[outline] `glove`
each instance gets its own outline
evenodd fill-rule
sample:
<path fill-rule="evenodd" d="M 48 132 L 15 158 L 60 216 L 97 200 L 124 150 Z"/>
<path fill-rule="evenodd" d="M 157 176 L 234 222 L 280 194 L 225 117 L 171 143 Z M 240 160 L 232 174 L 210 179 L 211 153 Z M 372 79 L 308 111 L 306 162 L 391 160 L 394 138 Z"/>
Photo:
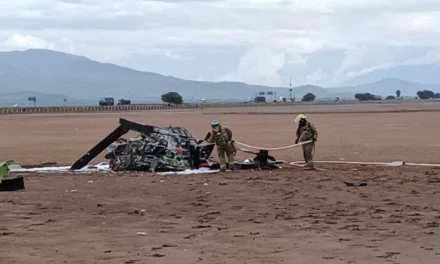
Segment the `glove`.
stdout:
<path fill-rule="evenodd" d="M 313 138 L 312 140 L 313 142 L 317 142 L 317 138 Z"/>
<path fill-rule="evenodd" d="M 295 144 L 298 144 L 299 140 L 297 138 L 295 141 Z"/>

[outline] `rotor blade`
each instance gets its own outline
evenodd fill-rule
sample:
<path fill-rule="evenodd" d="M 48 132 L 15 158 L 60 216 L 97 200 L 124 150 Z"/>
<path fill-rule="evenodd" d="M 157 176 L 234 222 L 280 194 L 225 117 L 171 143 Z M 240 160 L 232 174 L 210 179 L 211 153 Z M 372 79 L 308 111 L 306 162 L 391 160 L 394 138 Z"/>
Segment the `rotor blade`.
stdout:
<path fill-rule="evenodd" d="M 128 132 L 122 125 L 120 125 L 112 132 L 106 137 L 103 139 L 95 146 L 91 149 L 72 165 L 70 169 L 73 170 L 77 170 L 81 169 L 87 165 L 88 165 L 91 160 L 92 160 L 108 147 L 120 137 Z"/>
<path fill-rule="evenodd" d="M 144 125 L 121 118 L 119 121 L 120 125 L 112 132 L 108 136 L 103 139 L 94 147 L 90 151 L 85 154 L 71 166 L 71 170 L 79 170 L 87 165 L 103 151 L 119 138 L 123 135 L 129 132 L 130 130 L 145 134 L 148 134 L 156 131 L 160 133 L 161 129 L 157 127 L 148 125 Z"/>
<path fill-rule="evenodd" d="M 126 130 L 128 131 L 131 130 L 140 133 L 147 134 L 155 132 L 161 132 L 163 129 L 153 126 L 140 124 L 135 122 L 124 119 L 121 118 L 119 122 L 122 127 Z"/>

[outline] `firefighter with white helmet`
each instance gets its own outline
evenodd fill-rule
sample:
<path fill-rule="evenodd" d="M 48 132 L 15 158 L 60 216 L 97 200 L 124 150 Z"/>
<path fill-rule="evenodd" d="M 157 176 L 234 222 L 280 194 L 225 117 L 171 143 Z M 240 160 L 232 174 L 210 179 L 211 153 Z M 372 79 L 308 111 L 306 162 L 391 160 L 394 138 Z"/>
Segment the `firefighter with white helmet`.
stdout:
<path fill-rule="evenodd" d="M 299 114 L 295 119 L 295 123 L 298 123 L 298 127 L 296 133 L 296 137 L 295 144 L 308 141 L 312 141 L 311 143 L 307 143 L 302 145 L 303 155 L 306 165 L 306 169 L 314 169 L 313 160 L 313 152 L 315 147 L 315 143 L 317 140 L 318 132 L 315 126 L 310 122 L 309 122 L 304 114 Z"/>
<path fill-rule="evenodd" d="M 213 120 L 211 123 L 212 130 L 210 138 L 206 141 L 210 143 L 215 143 L 217 147 L 218 157 L 219 155 L 220 169 L 223 173 L 228 166 L 232 171 L 234 168 L 234 157 L 236 152 L 235 147 L 232 140 L 232 131 L 228 128 L 222 126 L 218 120 Z M 227 158 L 228 162 L 226 165 L 226 159 Z"/>

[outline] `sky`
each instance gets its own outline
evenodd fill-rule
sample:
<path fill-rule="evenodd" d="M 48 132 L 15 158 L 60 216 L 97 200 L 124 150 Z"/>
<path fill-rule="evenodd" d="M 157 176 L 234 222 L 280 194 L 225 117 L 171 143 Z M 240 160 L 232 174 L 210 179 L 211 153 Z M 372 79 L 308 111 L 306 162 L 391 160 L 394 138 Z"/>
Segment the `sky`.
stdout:
<path fill-rule="evenodd" d="M 0 50 L 7 51 L 34 48 L 51 49 L 85 56 L 100 61 L 192 80 L 217 81 L 237 81 L 255 84 L 278 86 L 292 86 L 312 84 L 328 87 L 336 86 L 357 76 L 379 69 L 386 69 L 400 65 L 433 63 L 440 60 L 440 0 L 148 0 L 0 0 Z"/>

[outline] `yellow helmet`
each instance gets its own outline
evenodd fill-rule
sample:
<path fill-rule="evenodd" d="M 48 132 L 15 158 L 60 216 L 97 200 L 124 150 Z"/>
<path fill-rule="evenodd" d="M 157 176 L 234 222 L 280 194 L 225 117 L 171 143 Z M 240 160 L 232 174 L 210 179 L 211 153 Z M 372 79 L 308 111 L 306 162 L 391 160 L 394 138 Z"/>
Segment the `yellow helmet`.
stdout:
<path fill-rule="evenodd" d="M 295 118 L 295 122 L 297 123 L 302 119 L 306 119 L 306 116 L 304 114 L 300 114 Z"/>

